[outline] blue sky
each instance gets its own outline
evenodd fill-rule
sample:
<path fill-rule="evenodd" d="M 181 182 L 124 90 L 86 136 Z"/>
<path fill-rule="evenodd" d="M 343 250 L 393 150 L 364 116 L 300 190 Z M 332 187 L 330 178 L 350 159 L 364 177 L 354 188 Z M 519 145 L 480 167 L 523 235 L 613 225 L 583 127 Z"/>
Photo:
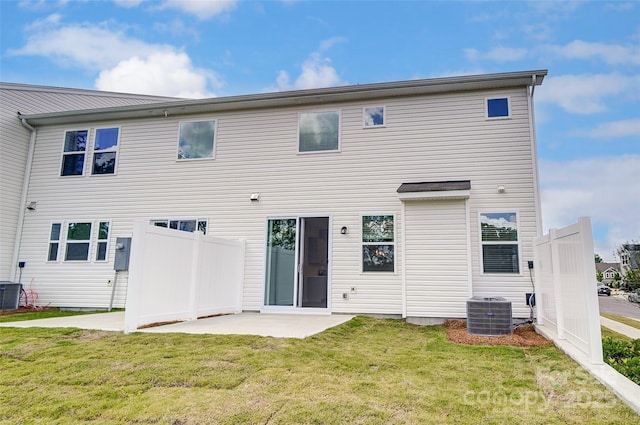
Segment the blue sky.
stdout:
<path fill-rule="evenodd" d="M 549 69 L 549 74 L 535 95 L 544 231 L 574 223 L 580 215 L 592 217 L 595 249 L 605 260 L 612 260 L 615 247 L 626 240 L 640 240 L 640 1 L 437 2 L 425 1 L 204 1 L 200 0 L 12 1 L 0 1 L 1 23 L 0 80 L 11 82 L 197 98 L 459 75 L 541 69 Z"/>

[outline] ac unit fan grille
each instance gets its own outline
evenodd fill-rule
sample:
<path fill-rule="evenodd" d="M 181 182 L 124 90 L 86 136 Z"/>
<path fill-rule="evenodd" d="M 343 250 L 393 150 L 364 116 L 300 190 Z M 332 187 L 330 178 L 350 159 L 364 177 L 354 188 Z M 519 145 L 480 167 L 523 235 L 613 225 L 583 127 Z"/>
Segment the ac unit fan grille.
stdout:
<path fill-rule="evenodd" d="M 467 301 L 467 329 L 470 334 L 482 336 L 493 336 L 508 335 L 513 333 L 512 309 L 511 302 L 502 297 L 473 297 Z"/>

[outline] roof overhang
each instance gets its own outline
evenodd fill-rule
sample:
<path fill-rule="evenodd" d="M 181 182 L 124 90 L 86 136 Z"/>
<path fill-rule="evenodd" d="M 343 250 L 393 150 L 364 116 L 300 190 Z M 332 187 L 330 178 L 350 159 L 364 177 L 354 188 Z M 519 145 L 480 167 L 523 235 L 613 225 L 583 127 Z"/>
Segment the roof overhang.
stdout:
<path fill-rule="evenodd" d="M 280 107 L 284 107 L 367 100 L 372 100 L 381 98 L 411 96 L 436 93 L 533 86 L 540 85 L 547 74 L 546 70 L 516 72 L 426 79 L 335 87 L 327 88 L 247 95 L 193 100 L 182 100 L 139 105 L 27 115 L 21 116 L 30 124 L 35 126 L 59 124 L 69 124 L 90 121 L 121 120 L 148 118 L 157 118 L 180 115 Z"/>
<path fill-rule="evenodd" d="M 399 199 L 403 201 L 441 200 L 464 199 L 469 198 L 471 186 L 469 180 L 463 180 L 459 181 L 422 182 L 416 183 L 403 183 L 397 190 Z"/>

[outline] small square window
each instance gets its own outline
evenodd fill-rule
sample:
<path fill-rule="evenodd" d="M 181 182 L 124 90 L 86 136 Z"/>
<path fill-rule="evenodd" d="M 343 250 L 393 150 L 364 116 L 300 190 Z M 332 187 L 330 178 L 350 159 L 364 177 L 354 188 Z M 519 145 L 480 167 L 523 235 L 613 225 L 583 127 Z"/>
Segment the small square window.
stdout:
<path fill-rule="evenodd" d="M 300 114 L 299 123 L 299 152 L 332 151 L 337 151 L 339 148 L 339 138 L 340 116 L 339 111 L 326 111 L 328 112 L 308 113 Z"/>
<path fill-rule="evenodd" d="M 381 127 L 385 125 L 385 107 L 383 106 L 378 107 L 365 107 L 363 110 L 363 125 L 366 129 L 366 127 Z"/>
<path fill-rule="evenodd" d="M 185 122 L 180 123 L 178 150 L 178 160 L 199 159 L 209 159 L 214 157 L 214 149 L 215 131 L 216 123 L 214 119 L 207 121 Z"/>
<path fill-rule="evenodd" d="M 487 118 L 507 118 L 510 116 L 509 99 L 507 98 L 494 98 L 490 99 L 487 99 Z"/>

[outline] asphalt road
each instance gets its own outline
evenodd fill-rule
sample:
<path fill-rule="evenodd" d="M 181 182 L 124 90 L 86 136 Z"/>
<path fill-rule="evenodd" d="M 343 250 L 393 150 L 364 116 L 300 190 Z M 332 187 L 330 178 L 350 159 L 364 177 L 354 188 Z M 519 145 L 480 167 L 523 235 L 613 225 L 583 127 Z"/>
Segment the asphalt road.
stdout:
<path fill-rule="evenodd" d="M 598 295 L 600 310 L 601 313 L 606 313 L 635 318 L 636 319 L 640 319 L 640 304 L 636 303 L 632 303 L 625 299 L 612 296 L 606 296 Z"/>

